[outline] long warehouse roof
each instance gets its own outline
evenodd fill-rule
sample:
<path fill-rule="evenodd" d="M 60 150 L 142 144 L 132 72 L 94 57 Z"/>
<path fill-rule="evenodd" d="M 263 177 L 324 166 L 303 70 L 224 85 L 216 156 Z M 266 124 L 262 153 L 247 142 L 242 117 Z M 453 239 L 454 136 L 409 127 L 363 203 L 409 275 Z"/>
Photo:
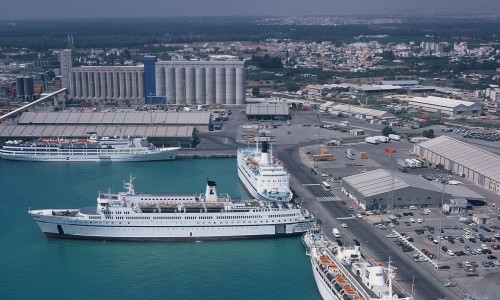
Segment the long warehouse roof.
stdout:
<path fill-rule="evenodd" d="M 287 104 L 285 103 L 261 103 L 257 104 L 247 104 L 246 109 L 246 114 L 249 115 L 288 115 L 289 113 L 289 109 Z"/>
<path fill-rule="evenodd" d="M 447 136 L 441 136 L 421 143 L 415 146 L 420 147 L 438 154 L 469 169 L 492 179 L 500 183 L 500 156 L 498 155 L 467 143 Z"/>
<path fill-rule="evenodd" d="M 354 175 L 343 178 L 345 182 L 355 189 L 365 197 L 369 197 L 386 193 L 389 193 L 392 189 L 392 177 L 391 173 L 383 169 L 378 169 L 368 172 Z M 437 192 L 441 192 L 441 189 L 437 188 L 426 180 L 418 176 L 398 173 L 394 175 L 394 190 L 397 190 L 409 187 L 413 187 Z"/>
<path fill-rule="evenodd" d="M 164 125 L 168 124 L 177 125 L 205 125 L 210 123 L 210 112 L 166 112 L 162 111 L 156 112 L 142 112 L 138 111 L 120 112 L 66 112 L 24 112 L 21 116 L 17 124 L 94 124 L 98 125 L 107 124 L 136 124 L 140 125 L 159 124 Z"/>
<path fill-rule="evenodd" d="M 433 96 L 430 96 L 426 97 L 418 97 L 410 98 L 407 100 L 411 103 L 412 102 L 423 104 L 435 105 L 444 107 L 448 107 L 453 108 L 462 105 L 469 107 L 475 104 L 475 102 L 451 99 L 447 98 Z"/>

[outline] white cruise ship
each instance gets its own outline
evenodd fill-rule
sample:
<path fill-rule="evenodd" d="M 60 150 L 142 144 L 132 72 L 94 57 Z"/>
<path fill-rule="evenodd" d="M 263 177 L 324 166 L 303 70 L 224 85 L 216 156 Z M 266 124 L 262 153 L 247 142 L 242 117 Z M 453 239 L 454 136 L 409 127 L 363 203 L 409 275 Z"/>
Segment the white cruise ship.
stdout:
<path fill-rule="evenodd" d="M 293 196 L 289 186 L 290 175 L 286 171 L 280 161 L 272 155 L 272 149 L 268 142 L 270 138 L 264 137 L 255 138 L 256 143 L 256 147 L 238 148 L 237 161 L 238 175 L 240 180 L 251 195 L 261 200 L 276 201 L 290 201 Z M 262 147 L 259 149 L 258 141 L 262 141 Z"/>
<path fill-rule="evenodd" d="M 277 203 L 272 204 L 258 200 L 233 202 L 227 194 L 216 194 L 216 182 L 208 181 L 205 194 L 135 194 L 132 176 L 129 182 L 125 183 L 126 191 L 117 194 L 107 193 L 99 193 L 96 206 L 80 209 L 53 209 L 31 210 L 29 212 L 43 232 L 48 237 L 82 239 L 148 241 L 170 241 L 215 240 L 266 237 L 279 237 L 304 234 L 309 228 L 314 217 L 295 204 Z"/>
<path fill-rule="evenodd" d="M 323 239 L 318 239 L 311 245 L 310 256 L 313 274 L 319 291 L 323 300 L 391 300 L 395 299 L 406 300 L 411 300 L 414 298 L 404 291 L 404 289 L 391 277 L 394 277 L 394 272 L 389 262 L 387 270 L 383 268 L 381 264 L 363 256 L 358 245 L 350 247 L 342 245 Z M 306 234 L 314 234 L 314 232 L 309 232 Z M 311 236 L 309 240 L 315 240 Z"/>
<path fill-rule="evenodd" d="M 53 161 L 88 162 L 127 161 L 145 161 L 172 160 L 176 158 L 178 147 L 158 148 L 148 142 L 147 138 L 139 137 L 126 138 L 124 137 L 106 137 L 98 138 L 97 133 L 92 133 L 89 139 L 63 139 L 49 138 L 47 139 L 41 138 L 28 143 L 8 142 L 0 149 L 0 157 L 9 160 L 36 161 L 46 162 Z"/>

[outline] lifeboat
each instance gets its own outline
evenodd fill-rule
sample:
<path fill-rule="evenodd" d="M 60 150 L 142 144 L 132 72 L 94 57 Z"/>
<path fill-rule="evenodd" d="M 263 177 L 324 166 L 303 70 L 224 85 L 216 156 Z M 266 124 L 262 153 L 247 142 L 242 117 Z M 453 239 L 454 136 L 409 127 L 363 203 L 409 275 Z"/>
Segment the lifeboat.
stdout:
<path fill-rule="evenodd" d="M 344 290 L 347 294 L 352 296 L 357 295 L 356 289 L 355 291 L 350 285 L 347 285 L 343 287 Z"/>
<path fill-rule="evenodd" d="M 321 256 L 320 258 L 320 262 L 324 264 L 331 264 L 331 260 L 326 256 Z"/>
<path fill-rule="evenodd" d="M 338 266 L 335 264 L 331 263 L 327 265 L 329 266 L 328 267 L 330 271 L 338 271 Z"/>
<path fill-rule="evenodd" d="M 335 277 L 335 281 L 341 285 L 343 285 L 347 284 L 347 281 L 345 277 L 339 274 L 340 275 L 336 275 Z"/>

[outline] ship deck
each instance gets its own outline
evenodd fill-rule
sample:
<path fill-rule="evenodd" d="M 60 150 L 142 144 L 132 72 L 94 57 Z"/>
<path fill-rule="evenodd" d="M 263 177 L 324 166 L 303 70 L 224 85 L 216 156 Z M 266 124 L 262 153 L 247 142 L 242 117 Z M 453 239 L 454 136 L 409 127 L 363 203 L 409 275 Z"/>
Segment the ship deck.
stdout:
<path fill-rule="evenodd" d="M 80 213 L 88 215 L 100 215 L 97 212 L 97 206 L 89 206 L 91 207 L 86 207 L 79 209 Z"/>

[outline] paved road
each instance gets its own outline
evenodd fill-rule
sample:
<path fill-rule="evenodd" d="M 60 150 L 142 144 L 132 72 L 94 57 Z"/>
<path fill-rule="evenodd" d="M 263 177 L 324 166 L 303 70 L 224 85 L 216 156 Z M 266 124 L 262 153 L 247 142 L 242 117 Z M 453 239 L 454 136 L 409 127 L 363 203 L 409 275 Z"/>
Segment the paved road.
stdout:
<path fill-rule="evenodd" d="M 317 201 L 315 197 L 332 197 L 332 193 L 323 191 L 320 186 L 306 184 L 317 184 L 319 180 L 318 176 L 311 173 L 309 168 L 302 164 L 297 145 L 281 145 L 275 148 L 276 154 L 284 163 L 287 169 L 291 174 L 291 185 L 299 199 L 304 201 L 303 206 L 318 217 L 323 223 L 324 232 L 332 239 L 331 228 L 336 227 L 340 228 L 340 222 L 348 225 L 347 229 L 342 228 L 342 240 L 347 243 L 352 242 L 352 236 L 362 243 L 362 248 L 366 251 L 375 259 L 382 262 L 388 262 L 389 256 L 397 268 L 397 280 L 410 292 L 412 283 L 414 277 L 415 283 L 416 299 L 435 299 L 444 296 L 454 299 L 458 297 L 451 289 L 445 288 L 430 266 L 419 265 L 406 255 L 394 244 L 377 231 L 369 224 L 363 220 L 357 219 L 344 219 L 340 221 L 336 219 L 350 216 L 349 208 L 340 201 Z"/>

